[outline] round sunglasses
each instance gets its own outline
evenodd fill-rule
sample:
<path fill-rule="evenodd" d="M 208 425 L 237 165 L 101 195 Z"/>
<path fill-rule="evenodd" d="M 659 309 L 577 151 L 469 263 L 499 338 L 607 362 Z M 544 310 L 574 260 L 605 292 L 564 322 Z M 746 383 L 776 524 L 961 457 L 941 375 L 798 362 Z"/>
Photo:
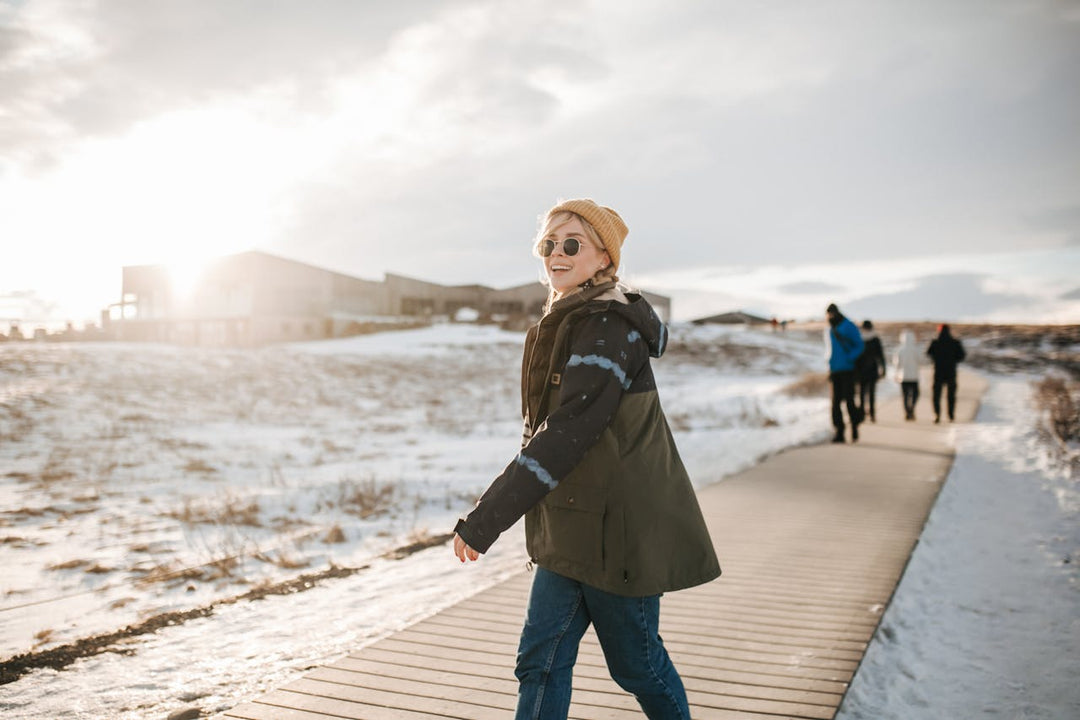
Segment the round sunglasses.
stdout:
<path fill-rule="evenodd" d="M 562 252 L 567 256 L 571 257 L 577 254 L 586 244 L 574 237 L 570 237 L 560 241 L 546 239 L 541 241 L 538 246 L 538 250 L 541 257 L 549 257 L 554 251 L 557 244 L 561 242 L 562 246 Z"/>

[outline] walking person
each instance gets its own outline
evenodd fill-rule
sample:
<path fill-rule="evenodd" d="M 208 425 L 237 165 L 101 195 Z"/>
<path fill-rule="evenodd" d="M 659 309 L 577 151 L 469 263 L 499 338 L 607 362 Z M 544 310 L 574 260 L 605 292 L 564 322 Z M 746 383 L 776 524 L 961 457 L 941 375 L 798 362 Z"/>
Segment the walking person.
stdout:
<path fill-rule="evenodd" d="M 870 320 L 863 320 L 860 332 L 865 348 L 856 363 L 860 413 L 864 419 L 868 417 L 871 422 L 876 422 L 876 387 L 877 381 L 885 376 L 886 364 L 882 343 Z"/>
<path fill-rule="evenodd" d="M 966 356 L 962 343 L 952 336 L 949 324 L 943 324 L 938 327 L 939 334 L 929 345 L 927 353 L 934 361 L 933 394 L 932 396 L 935 418 L 934 422 L 939 424 L 941 415 L 941 390 L 946 388 L 948 419 L 954 421 L 957 383 L 957 366 Z"/>
<path fill-rule="evenodd" d="M 894 377 L 901 386 L 906 421 L 915 421 L 915 408 L 919 395 L 919 367 L 921 354 L 917 346 L 914 332 L 906 328 L 900 334 L 900 345 L 893 358 Z"/>
<path fill-rule="evenodd" d="M 845 425 L 841 406 L 846 405 L 849 420 L 851 424 L 851 437 L 853 442 L 858 440 L 858 426 L 862 419 L 855 401 L 855 361 L 863 353 L 863 340 L 858 328 L 840 312 L 835 304 L 829 304 L 826 310 L 828 325 L 825 331 L 826 352 L 832 389 L 832 420 L 835 431 L 832 443 L 845 443 Z"/>
<path fill-rule="evenodd" d="M 520 450 L 455 529 L 454 552 L 462 562 L 475 560 L 524 514 L 527 547 L 535 573 L 514 671 L 519 683 L 516 720 L 565 720 L 570 705 L 573 670 L 581 637 L 592 623 L 613 679 L 635 697 L 649 719 L 660 720 L 690 718 L 685 689 L 658 632 L 661 594 L 701 584 L 719 577 L 720 568 L 693 489 L 660 406 L 650 360 L 665 351 L 667 331 L 643 296 L 619 288 L 617 272 L 627 227 L 617 212 L 585 198 L 560 202 L 548 212 L 535 242 L 550 290 L 543 318 L 526 334 L 522 376 L 523 443 Z"/>

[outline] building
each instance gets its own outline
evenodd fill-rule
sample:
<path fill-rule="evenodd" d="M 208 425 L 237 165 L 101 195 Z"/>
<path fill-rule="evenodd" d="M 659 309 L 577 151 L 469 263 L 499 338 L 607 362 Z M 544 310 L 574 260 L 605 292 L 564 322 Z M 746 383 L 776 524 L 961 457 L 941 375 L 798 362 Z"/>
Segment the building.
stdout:
<path fill-rule="evenodd" d="M 743 311 L 734 311 L 701 318 L 690 321 L 695 325 L 707 324 L 738 324 L 753 325 L 770 324 L 772 320 L 750 314 Z"/>
<path fill-rule="evenodd" d="M 484 317 L 520 326 L 540 315 L 548 290 L 538 282 L 497 290 L 481 285 L 447 286 L 389 273 L 383 281 L 365 280 L 254 250 L 217 259 L 190 274 L 165 265 L 126 266 L 122 271 L 122 299 L 102 312 L 102 325 L 113 339 L 201 345 L 247 346 L 338 337 L 428 323 L 437 318 L 452 318 L 461 308 L 471 308 Z M 665 321 L 670 317 L 670 298 L 643 292 Z"/>

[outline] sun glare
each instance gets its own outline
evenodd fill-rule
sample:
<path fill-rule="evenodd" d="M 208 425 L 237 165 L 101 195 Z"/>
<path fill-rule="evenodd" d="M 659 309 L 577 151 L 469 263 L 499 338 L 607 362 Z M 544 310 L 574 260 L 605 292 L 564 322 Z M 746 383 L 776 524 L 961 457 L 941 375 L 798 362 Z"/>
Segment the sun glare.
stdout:
<path fill-rule="evenodd" d="M 166 266 L 169 278 L 170 286 L 175 300 L 185 303 L 190 300 L 205 270 L 205 262 L 187 259 L 170 263 Z"/>

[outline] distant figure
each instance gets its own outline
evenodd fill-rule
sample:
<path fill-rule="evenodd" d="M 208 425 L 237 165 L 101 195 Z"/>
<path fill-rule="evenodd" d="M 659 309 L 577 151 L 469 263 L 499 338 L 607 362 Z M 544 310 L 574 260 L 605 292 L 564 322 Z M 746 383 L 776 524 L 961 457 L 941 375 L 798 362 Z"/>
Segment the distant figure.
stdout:
<path fill-rule="evenodd" d="M 521 448 L 467 516 L 456 525 L 453 546 L 459 561 L 474 561 L 524 514 L 526 545 L 535 570 L 514 670 L 520 684 L 516 720 L 566 719 L 571 700 L 572 680 L 580 639 L 592 625 L 614 681 L 636 697 L 647 718 L 690 718 L 685 689 L 658 632 L 662 594 L 711 581 L 721 572 L 696 496 L 660 405 L 650 359 L 662 356 L 668 332 L 643 296 L 619 289 L 617 271 L 628 227 L 615 211 L 587 199 L 567 200 L 549 210 L 534 245 L 550 290 L 543 317 L 527 332 L 521 382 L 524 428 Z M 490 609 L 475 607 L 475 617 L 483 618 Z"/>
<path fill-rule="evenodd" d="M 845 426 L 840 404 L 846 404 L 852 430 L 851 437 L 853 442 L 858 441 L 858 425 L 861 421 L 858 408 L 855 403 L 855 362 L 862 353 L 864 348 L 863 339 L 857 327 L 848 319 L 842 315 L 835 304 L 829 304 L 826 311 L 829 326 L 825 332 L 825 339 L 832 392 L 832 420 L 836 432 L 832 442 L 837 443 L 845 443 Z"/>
<path fill-rule="evenodd" d="M 770 321 L 771 328 L 773 332 L 777 331 L 779 325 L 779 321 L 776 317 L 772 317 Z"/>
<path fill-rule="evenodd" d="M 876 386 L 878 379 L 884 377 L 886 365 L 882 344 L 870 320 L 864 320 L 861 327 L 861 334 L 864 344 L 864 350 L 856 362 L 857 380 L 859 387 L 859 407 L 863 418 L 869 417 L 872 422 L 876 422 L 875 406 Z"/>
<path fill-rule="evenodd" d="M 905 420 L 915 421 L 915 408 L 919 395 L 919 366 L 921 355 L 916 343 L 916 338 L 913 331 L 906 329 L 900 333 L 900 346 L 893 357 L 893 363 L 895 379 L 901 384 L 905 414 Z"/>
<path fill-rule="evenodd" d="M 943 323 L 939 328 L 938 337 L 933 340 L 928 348 L 927 353 L 934 361 L 933 395 L 932 395 L 935 418 L 934 422 L 939 424 L 941 414 L 940 395 L 943 387 L 947 388 L 947 408 L 949 421 L 953 421 L 955 408 L 957 383 L 956 378 L 957 364 L 965 359 L 966 355 L 961 342 L 952 336 L 949 325 Z"/>

